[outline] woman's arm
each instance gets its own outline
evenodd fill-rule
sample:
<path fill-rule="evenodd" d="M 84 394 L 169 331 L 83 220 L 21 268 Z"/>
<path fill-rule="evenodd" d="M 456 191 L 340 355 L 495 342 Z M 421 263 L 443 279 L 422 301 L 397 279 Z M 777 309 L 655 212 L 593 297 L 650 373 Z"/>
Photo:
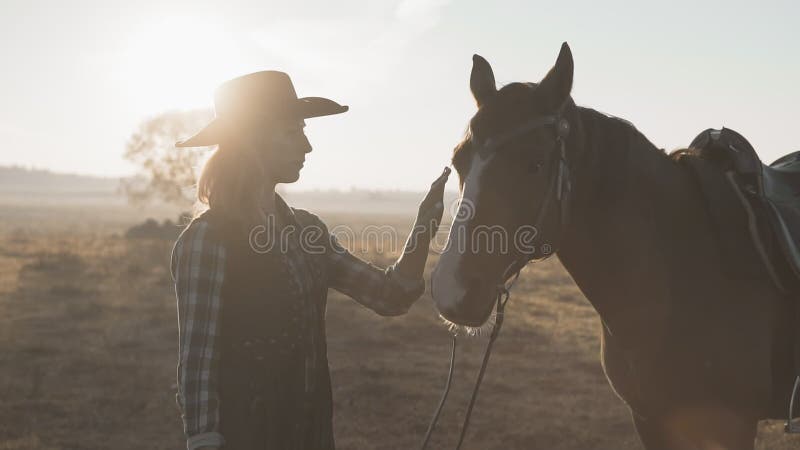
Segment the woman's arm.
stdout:
<path fill-rule="evenodd" d="M 331 251 L 327 256 L 329 286 L 349 296 L 361 304 L 371 309 L 382 316 L 393 316 L 405 314 L 413 303 L 421 296 L 425 289 L 424 279 L 420 278 L 412 278 L 405 276 L 397 270 L 396 263 L 384 269 L 357 257 L 344 248 L 333 235 L 330 235 Z"/>
<path fill-rule="evenodd" d="M 217 338 L 219 329 L 220 303 L 220 290 L 224 276 L 225 248 L 210 234 L 208 221 L 196 220 L 184 230 L 173 248 L 171 266 L 177 300 L 179 349 L 177 372 L 178 389 L 176 400 L 180 408 L 188 449 L 193 450 L 205 447 L 221 447 L 225 441 L 219 430 L 218 363 L 220 354 Z"/>
<path fill-rule="evenodd" d="M 416 300 L 421 296 L 425 289 L 423 274 L 429 250 L 429 244 L 437 229 L 443 213 L 443 191 L 450 170 L 446 167 L 444 172 L 432 185 L 430 191 L 421 204 L 418 216 L 403 252 L 397 262 L 384 269 L 378 267 L 353 255 L 342 246 L 334 236 L 329 234 L 326 228 L 324 233 L 331 243 L 327 257 L 328 262 L 329 286 L 347 295 L 381 315 L 392 316 L 405 314 Z"/>

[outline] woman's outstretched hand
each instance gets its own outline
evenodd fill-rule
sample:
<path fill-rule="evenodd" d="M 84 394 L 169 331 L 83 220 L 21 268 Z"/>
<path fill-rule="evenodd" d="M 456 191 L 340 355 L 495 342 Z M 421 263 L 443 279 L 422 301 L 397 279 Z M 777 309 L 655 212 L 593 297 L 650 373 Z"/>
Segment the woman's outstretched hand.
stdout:
<path fill-rule="evenodd" d="M 397 271 L 402 275 L 409 278 L 418 279 L 422 278 L 429 250 L 430 242 L 437 231 L 443 216 L 444 206 L 444 189 L 448 178 L 451 171 L 449 167 L 445 167 L 441 175 L 432 183 L 429 191 L 420 205 L 416 221 L 406 242 L 403 254 L 395 266 Z"/>
<path fill-rule="evenodd" d="M 416 223 L 417 226 L 422 225 L 429 227 L 430 235 L 433 236 L 436 232 L 443 216 L 444 206 L 443 199 L 445 186 L 451 171 L 450 167 L 445 167 L 441 175 L 432 183 L 429 191 L 420 205 Z"/>

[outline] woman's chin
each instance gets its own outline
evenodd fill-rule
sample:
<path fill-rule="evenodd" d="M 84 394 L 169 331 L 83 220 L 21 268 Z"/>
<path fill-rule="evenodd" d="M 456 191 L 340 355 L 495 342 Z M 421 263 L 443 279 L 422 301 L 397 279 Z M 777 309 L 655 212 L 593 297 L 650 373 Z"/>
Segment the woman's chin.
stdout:
<path fill-rule="evenodd" d="M 300 174 L 299 170 L 292 173 L 287 173 L 283 175 L 283 176 L 279 178 L 279 183 L 291 183 L 295 182 L 299 180 Z"/>

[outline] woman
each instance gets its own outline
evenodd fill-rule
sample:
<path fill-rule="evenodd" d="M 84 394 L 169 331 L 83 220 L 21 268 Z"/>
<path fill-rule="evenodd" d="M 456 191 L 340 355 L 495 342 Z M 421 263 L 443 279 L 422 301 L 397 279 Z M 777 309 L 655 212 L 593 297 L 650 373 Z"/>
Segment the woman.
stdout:
<path fill-rule="evenodd" d="M 337 289 L 379 314 L 387 316 L 404 314 L 424 290 L 423 271 L 430 241 L 443 215 L 442 196 L 449 169 L 436 180 L 422 203 L 413 231 L 398 262 L 383 270 L 348 253 L 313 213 L 289 207 L 275 191 L 276 184 L 296 182 L 310 145 L 304 133 L 304 119 L 346 112 L 347 107 L 322 97 L 298 98 L 287 74 L 265 70 L 222 83 L 215 93 L 215 119 L 197 134 L 176 147 L 220 145 L 205 165 L 198 184 L 198 200 L 209 208 L 193 220 L 178 239 L 173 249 L 171 266 L 177 295 L 179 334 L 178 390 L 176 399 L 181 411 L 188 449 L 333 450 L 331 389 L 326 354 L 324 315 L 328 287 Z"/>

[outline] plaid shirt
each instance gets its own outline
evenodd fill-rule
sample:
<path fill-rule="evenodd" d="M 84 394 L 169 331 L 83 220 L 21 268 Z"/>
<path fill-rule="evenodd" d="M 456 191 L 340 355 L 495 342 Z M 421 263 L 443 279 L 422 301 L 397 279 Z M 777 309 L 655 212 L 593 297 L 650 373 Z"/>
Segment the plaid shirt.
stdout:
<path fill-rule="evenodd" d="M 219 406 L 218 387 L 220 314 L 225 301 L 220 295 L 224 281 L 226 249 L 209 230 L 209 222 L 195 219 L 179 236 L 172 251 L 171 270 L 177 298 L 178 328 L 179 343 L 177 373 L 178 390 L 176 400 L 181 412 L 188 449 L 192 450 L 204 446 L 222 446 L 225 441 L 219 430 Z M 325 254 L 328 274 L 328 286 L 345 294 L 381 315 L 396 315 L 405 313 L 413 302 L 424 292 L 424 281 L 405 278 L 395 271 L 395 263 L 384 270 L 353 255 L 343 247 L 316 216 L 305 211 L 295 209 L 317 222 L 330 240 L 333 249 Z M 302 256 L 298 247 L 290 245 L 287 259 L 292 268 L 303 267 L 297 262 Z M 307 276 L 297 276 L 298 280 L 308 280 Z"/>

